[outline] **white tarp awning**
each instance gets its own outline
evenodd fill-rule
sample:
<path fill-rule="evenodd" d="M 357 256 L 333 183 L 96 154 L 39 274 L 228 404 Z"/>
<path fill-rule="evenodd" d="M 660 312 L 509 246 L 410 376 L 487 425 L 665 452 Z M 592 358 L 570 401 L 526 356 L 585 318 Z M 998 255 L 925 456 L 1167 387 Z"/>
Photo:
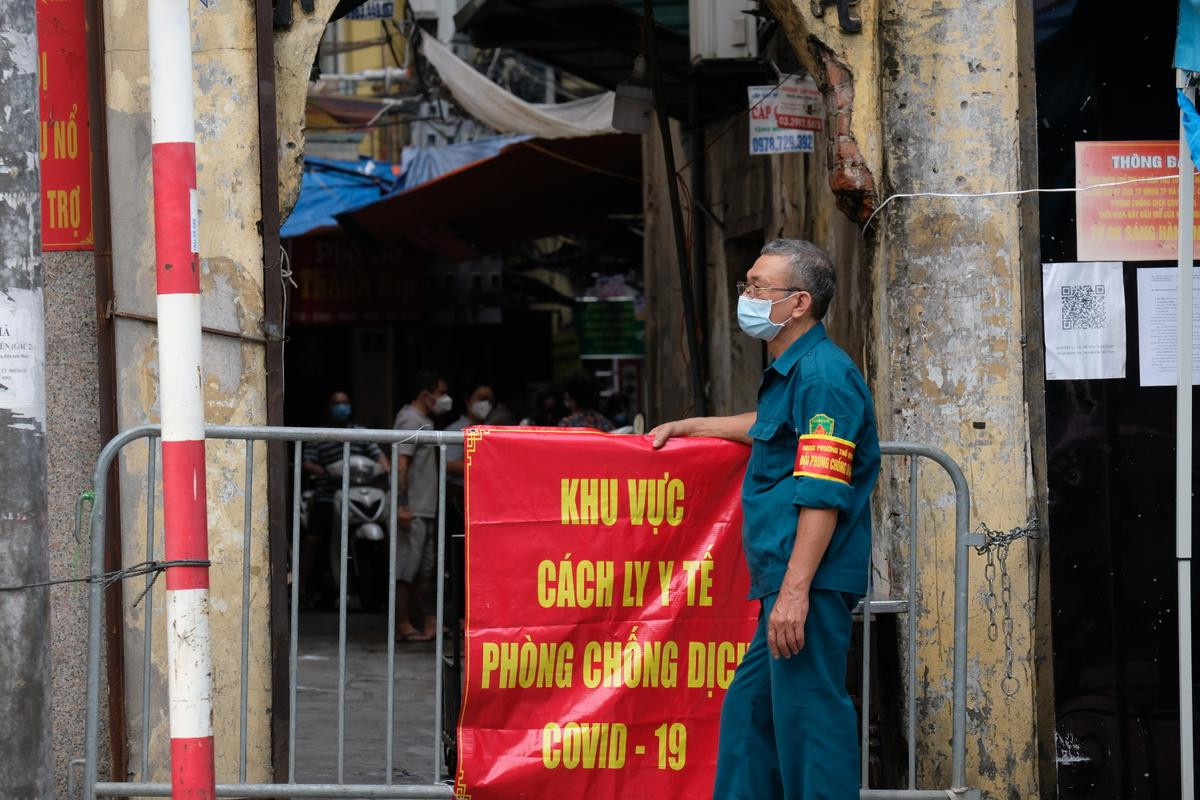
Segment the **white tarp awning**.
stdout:
<path fill-rule="evenodd" d="M 614 92 L 605 92 L 594 96 L 559 104 L 534 104 L 521 99 L 490 80 L 458 57 L 434 37 L 422 34 L 422 50 L 426 58 L 434 67 L 458 104 L 476 119 L 502 133 L 525 134 L 547 139 L 581 137 L 618 132 L 612 128 Z"/>

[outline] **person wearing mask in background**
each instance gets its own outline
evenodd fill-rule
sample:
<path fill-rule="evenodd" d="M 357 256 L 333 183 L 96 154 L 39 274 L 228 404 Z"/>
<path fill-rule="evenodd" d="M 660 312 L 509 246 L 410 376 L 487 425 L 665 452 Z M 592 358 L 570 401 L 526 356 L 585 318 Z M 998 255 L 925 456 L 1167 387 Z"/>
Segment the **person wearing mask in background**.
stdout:
<path fill-rule="evenodd" d="M 436 636 L 436 523 L 438 488 L 437 452 L 434 446 L 403 443 L 398 445 L 397 478 L 399 498 L 407 498 L 407 502 L 398 505 L 400 519 L 410 516 L 407 533 L 397 544 L 396 639 L 403 641 L 430 641 Z M 453 404 L 446 381 L 433 372 L 423 371 L 413 376 L 412 400 L 399 411 L 393 427 L 399 430 L 434 430 L 433 418 L 449 412 Z M 413 626 L 412 618 L 414 609 L 421 614 L 422 626 L 420 630 Z"/>
<path fill-rule="evenodd" d="M 455 583 L 453 590 L 458 604 L 457 609 L 460 619 L 464 611 L 465 592 L 462 554 L 463 540 L 455 537 L 465 534 L 465 517 L 464 484 L 465 468 L 464 447 L 460 445 L 447 445 L 445 453 L 447 477 L 446 534 L 451 544 L 450 554 L 453 560 Z M 446 431 L 461 431 L 469 427 L 485 424 L 497 409 L 494 392 L 490 385 L 482 384 L 477 386 L 468 397 L 465 412 L 453 423 L 446 427 Z"/>
<path fill-rule="evenodd" d="M 302 604 L 307 608 L 315 604 L 312 595 L 312 579 L 320 559 L 319 554 L 326 551 L 319 545 L 332 533 L 334 496 L 341 483 L 328 474 L 328 467 L 344 459 L 343 444 L 335 441 L 323 442 L 305 442 L 302 453 L 302 469 L 313 481 L 314 494 L 309 502 L 308 519 L 302 540 L 298 578 Z M 330 395 L 326 411 L 325 425 L 334 428 L 362 428 L 352 420 L 352 406 L 350 396 L 344 391 L 335 391 Z M 389 469 L 389 461 L 377 443 L 351 443 L 351 455 L 359 455 L 375 459 L 385 471 Z"/>
<path fill-rule="evenodd" d="M 494 391 L 490 385 L 482 384 L 476 387 L 468 397 L 465 411 L 457 420 L 446 427 L 445 431 L 461 431 L 469 427 L 486 424 L 496 407 Z M 459 445 L 447 445 L 446 451 L 448 483 L 449 487 L 456 488 L 461 497 L 465 468 L 463 447 Z"/>
<path fill-rule="evenodd" d="M 559 420 L 558 427 L 580 427 L 593 428 L 607 433 L 615 428 L 608 419 L 595 410 L 598 404 L 598 394 L 594 382 L 585 375 L 579 374 L 568 380 L 565 387 L 565 404 L 571 413 Z"/>

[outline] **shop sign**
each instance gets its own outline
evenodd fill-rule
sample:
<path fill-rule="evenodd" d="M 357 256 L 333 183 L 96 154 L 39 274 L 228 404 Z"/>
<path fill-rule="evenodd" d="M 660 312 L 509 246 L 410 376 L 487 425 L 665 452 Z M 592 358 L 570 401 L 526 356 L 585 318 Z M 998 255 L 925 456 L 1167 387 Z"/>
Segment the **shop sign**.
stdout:
<path fill-rule="evenodd" d="M 345 18 L 353 20 L 366 20 L 393 19 L 395 15 L 395 4 L 393 0 L 367 0 L 346 14 Z"/>
<path fill-rule="evenodd" d="M 296 287 L 289 296 L 292 304 L 291 322 L 303 324 L 350 324 L 415 320 L 421 317 L 419 302 L 424 264 L 419 257 L 407 251 L 364 248 L 350 238 L 338 236 L 306 236 L 292 239 L 291 262 Z"/>
<path fill-rule="evenodd" d="M 765 155 L 789 152 L 813 152 L 815 143 L 814 132 L 821 130 L 823 116 L 821 95 L 811 77 L 791 76 L 779 85 L 748 87 L 749 115 L 749 151 L 751 155 Z"/>
<path fill-rule="evenodd" d="M 747 600 L 749 577 L 741 545 L 740 485 L 749 449 L 726 440 L 681 438 L 657 452 L 646 438 L 577 430 L 471 428 L 465 431 L 467 604 L 465 682 L 459 733 L 456 796 L 484 800 L 557 796 L 587 798 L 711 798 L 722 700 L 755 630 L 758 605 Z"/>
<path fill-rule="evenodd" d="M 632 298 L 581 298 L 576 301 L 575 311 L 581 356 L 640 356 L 645 354 L 645 324 L 639 313 L 638 302 Z"/>
<path fill-rule="evenodd" d="M 1178 181 L 1171 177 L 1178 174 L 1179 143 L 1175 141 L 1124 141 L 1120 142 L 1076 142 L 1076 187 L 1088 190 L 1076 192 L 1077 257 L 1081 261 L 1170 261 L 1177 260 L 1178 210 Z M 1088 189 L 1101 184 L 1118 184 Z M 1196 235 L 1200 240 L 1200 227 L 1196 227 Z M 1200 213 L 1200 200 L 1195 208 Z"/>
<path fill-rule="evenodd" d="M 44 250 L 84 250 L 93 248 L 88 90 L 87 46 L 83 0 L 40 0 L 36 5 L 39 59 L 38 65 L 40 119 L 40 152 L 42 195 L 42 241 Z"/>

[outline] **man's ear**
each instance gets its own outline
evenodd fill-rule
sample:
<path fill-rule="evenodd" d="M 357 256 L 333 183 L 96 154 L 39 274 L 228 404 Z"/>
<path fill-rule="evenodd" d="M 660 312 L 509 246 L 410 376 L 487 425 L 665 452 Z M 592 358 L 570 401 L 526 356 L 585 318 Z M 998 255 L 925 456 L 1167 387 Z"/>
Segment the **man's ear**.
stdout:
<path fill-rule="evenodd" d="M 807 292 L 799 292 L 796 296 L 796 302 L 791 315 L 793 319 L 799 319 L 803 317 L 812 310 L 813 302 L 812 296 Z"/>

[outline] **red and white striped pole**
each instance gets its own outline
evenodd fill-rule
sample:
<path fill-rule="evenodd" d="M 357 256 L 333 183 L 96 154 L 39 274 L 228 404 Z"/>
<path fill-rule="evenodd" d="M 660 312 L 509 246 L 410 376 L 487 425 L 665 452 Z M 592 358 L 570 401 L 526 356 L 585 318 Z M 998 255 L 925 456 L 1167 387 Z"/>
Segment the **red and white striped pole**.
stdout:
<path fill-rule="evenodd" d="M 162 430 L 165 554 L 166 560 L 208 560 L 199 270 L 191 38 L 188 0 L 148 0 L 151 111 L 157 292 L 159 392 Z M 209 618 L 209 572 L 207 566 L 174 566 L 166 572 L 168 681 L 171 748 L 172 797 L 178 800 L 209 800 L 215 796 L 212 708 L 213 691 L 211 634 Z"/>

